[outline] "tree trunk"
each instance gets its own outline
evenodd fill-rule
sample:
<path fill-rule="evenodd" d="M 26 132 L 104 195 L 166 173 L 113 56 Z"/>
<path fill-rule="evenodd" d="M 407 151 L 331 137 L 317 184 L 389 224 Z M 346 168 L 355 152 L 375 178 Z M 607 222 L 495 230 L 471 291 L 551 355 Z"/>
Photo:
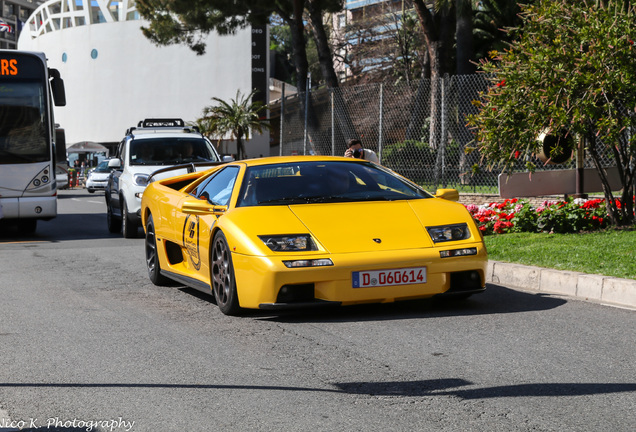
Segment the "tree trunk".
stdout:
<path fill-rule="evenodd" d="M 442 85 L 441 81 L 446 70 L 447 58 L 443 55 L 449 51 L 447 50 L 452 33 L 451 29 L 454 23 L 454 17 L 448 8 L 443 9 L 433 14 L 426 6 L 423 0 L 414 0 L 414 5 L 423 31 L 430 63 L 431 89 L 431 105 L 429 145 L 435 149 L 440 147 L 442 137 L 441 116 L 441 105 Z"/>
<path fill-rule="evenodd" d="M 457 75 L 467 75 L 475 73 L 475 65 L 471 62 L 474 58 L 473 28 L 472 9 L 472 2 L 469 0 L 456 0 L 456 71 Z"/>
<path fill-rule="evenodd" d="M 315 5 L 315 0 L 308 0 L 308 8 L 311 26 L 317 50 L 322 74 L 326 84 L 330 88 L 335 88 L 339 86 L 339 82 L 334 69 L 333 59 L 328 39 L 323 22 L 323 10 Z"/>
<path fill-rule="evenodd" d="M 286 21 L 290 28 L 292 43 L 292 49 L 296 71 L 296 83 L 298 92 L 305 92 L 307 84 L 308 62 L 306 52 L 306 48 L 304 33 L 303 15 L 304 5 L 304 0 L 293 0 L 293 16 L 281 14 L 281 17 Z"/>
<path fill-rule="evenodd" d="M 609 182 L 607 173 L 605 169 L 602 165 L 596 147 L 596 137 L 594 133 L 588 132 L 585 138 L 587 143 L 587 147 L 601 181 L 606 202 L 606 207 L 611 224 L 615 226 L 629 226 L 634 224 L 633 201 L 633 197 L 631 192 L 634 184 L 634 174 L 629 167 L 626 172 L 623 168 L 629 166 L 629 164 L 625 164 L 619 150 L 620 145 L 612 147 L 619 172 L 622 189 L 622 198 L 619 206 L 616 201 Z"/>

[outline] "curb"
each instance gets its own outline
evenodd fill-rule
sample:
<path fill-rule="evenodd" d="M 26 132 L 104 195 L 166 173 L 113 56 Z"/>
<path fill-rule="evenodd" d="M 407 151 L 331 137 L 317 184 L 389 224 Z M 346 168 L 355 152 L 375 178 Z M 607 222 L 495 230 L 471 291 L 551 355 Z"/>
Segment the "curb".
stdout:
<path fill-rule="evenodd" d="M 495 261 L 488 261 L 486 278 L 486 282 L 527 290 L 574 297 L 581 300 L 601 303 L 610 305 L 636 309 L 636 280 L 611 277 L 607 276 L 568 271 L 560 271 L 552 269 Z"/>

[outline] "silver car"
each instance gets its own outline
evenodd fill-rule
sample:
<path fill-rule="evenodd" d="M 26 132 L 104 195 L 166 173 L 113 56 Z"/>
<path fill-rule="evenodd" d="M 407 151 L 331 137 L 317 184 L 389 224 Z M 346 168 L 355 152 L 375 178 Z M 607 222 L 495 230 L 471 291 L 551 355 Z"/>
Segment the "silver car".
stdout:
<path fill-rule="evenodd" d="M 107 185 L 110 174 L 113 169 L 108 167 L 108 160 L 104 160 L 94 169 L 90 171 L 87 177 L 85 184 L 86 188 L 89 193 L 93 193 L 97 190 L 105 190 Z"/>

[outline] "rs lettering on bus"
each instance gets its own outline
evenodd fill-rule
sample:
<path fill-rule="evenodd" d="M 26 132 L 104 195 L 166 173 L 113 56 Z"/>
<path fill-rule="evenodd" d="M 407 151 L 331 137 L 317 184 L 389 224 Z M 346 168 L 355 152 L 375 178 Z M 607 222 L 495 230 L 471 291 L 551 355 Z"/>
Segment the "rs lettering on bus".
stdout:
<path fill-rule="evenodd" d="M 17 61 L 16 59 L 12 59 L 8 60 L 3 58 L 0 62 L 0 75 L 18 75 Z"/>

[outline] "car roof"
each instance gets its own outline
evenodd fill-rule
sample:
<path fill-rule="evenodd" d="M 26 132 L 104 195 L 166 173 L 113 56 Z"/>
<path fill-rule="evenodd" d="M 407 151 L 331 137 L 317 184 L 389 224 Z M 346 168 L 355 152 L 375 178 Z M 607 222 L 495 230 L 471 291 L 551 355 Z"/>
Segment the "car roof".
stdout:
<path fill-rule="evenodd" d="M 238 162 L 243 163 L 248 166 L 256 166 L 274 164 L 296 163 L 301 162 L 320 162 L 318 161 L 333 162 L 358 163 L 368 163 L 368 161 L 352 158 L 348 158 L 341 156 L 316 156 L 313 155 L 309 156 L 275 156 L 235 161 Z M 231 164 L 232 162 L 227 163 Z"/>
<path fill-rule="evenodd" d="M 185 132 L 184 130 L 175 130 L 169 131 L 162 129 L 163 130 L 146 131 L 136 130 L 128 136 L 135 140 L 143 139 L 166 138 L 185 138 L 204 139 L 203 135 L 199 133 L 193 131 L 189 132 Z"/>

